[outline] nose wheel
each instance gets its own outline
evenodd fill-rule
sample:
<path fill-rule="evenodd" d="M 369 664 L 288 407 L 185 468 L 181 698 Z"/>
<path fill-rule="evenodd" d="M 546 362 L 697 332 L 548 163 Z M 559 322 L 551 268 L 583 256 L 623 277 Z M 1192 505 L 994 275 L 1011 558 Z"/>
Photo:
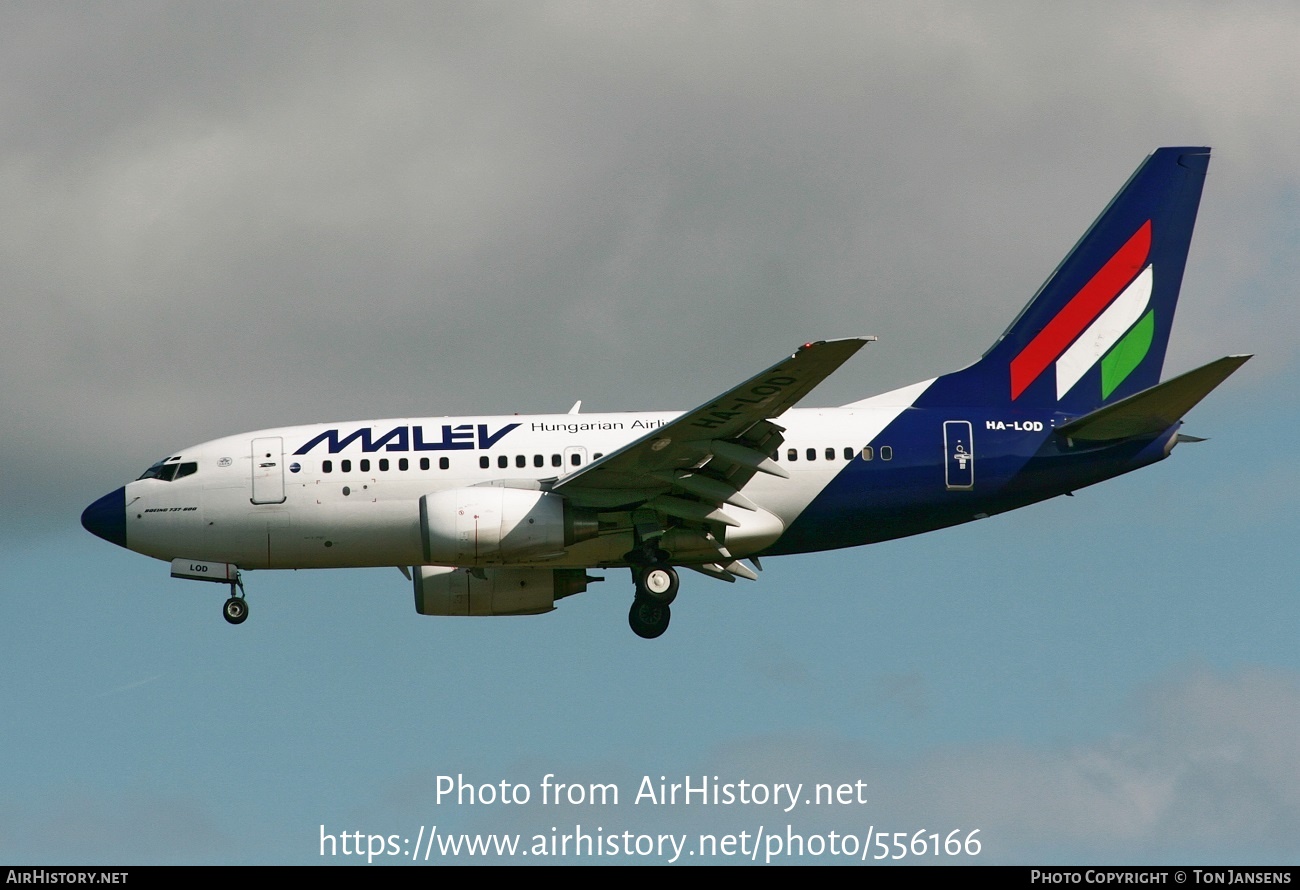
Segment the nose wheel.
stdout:
<path fill-rule="evenodd" d="M 245 599 L 241 596 L 231 596 L 225 603 L 223 609 L 223 616 L 227 622 L 233 625 L 237 625 L 242 623 L 248 618 L 248 607 Z"/>

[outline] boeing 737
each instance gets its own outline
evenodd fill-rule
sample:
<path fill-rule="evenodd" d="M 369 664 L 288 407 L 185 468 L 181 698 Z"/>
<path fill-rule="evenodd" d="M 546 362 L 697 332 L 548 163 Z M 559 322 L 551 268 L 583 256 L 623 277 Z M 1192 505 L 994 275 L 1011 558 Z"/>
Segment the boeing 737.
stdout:
<path fill-rule="evenodd" d="M 1179 442 L 1198 441 L 1179 432 L 1185 414 L 1251 356 L 1227 356 L 1161 383 L 1160 377 L 1210 153 L 1209 148 L 1161 148 L 1148 157 L 984 357 L 964 369 L 836 408 L 797 408 L 796 403 L 864 346 L 871 337 L 814 341 L 689 412 L 579 413 L 553 415 L 410 418 L 286 427 L 250 432 L 182 448 L 85 509 L 81 524 L 104 541 L 171 563 L 172 576 L 229 584 L 223 617 L 237 625 L 248 617 L 242 574 L 245 570 L 398 566 L 413 586 L 416 611 L 423 615 L 523 615 L 550 612 L 562 597 L 585 591 L 599 569 L 629 569 L 634 583 L 629 622 L 636 635 L 653 639 L 666 631 L 682 567 L 723 582 L 756 578 L 765 557 L 870 544 L 964 523 L 1056 497 L 1163 460 Z"/>

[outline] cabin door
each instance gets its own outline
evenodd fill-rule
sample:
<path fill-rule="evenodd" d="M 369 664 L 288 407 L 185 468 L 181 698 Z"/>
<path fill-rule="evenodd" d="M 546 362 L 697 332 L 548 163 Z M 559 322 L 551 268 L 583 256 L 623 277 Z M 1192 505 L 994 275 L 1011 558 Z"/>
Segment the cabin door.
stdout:
<path fill-rule="evenodd" d="M 256 504 L 278 504 L 286 501 L 283 467 L 283 441 L 281 437 L 267 437 L 252 440 L 251 446 L 252 468 L 252 488 L 251 503 Z"/>

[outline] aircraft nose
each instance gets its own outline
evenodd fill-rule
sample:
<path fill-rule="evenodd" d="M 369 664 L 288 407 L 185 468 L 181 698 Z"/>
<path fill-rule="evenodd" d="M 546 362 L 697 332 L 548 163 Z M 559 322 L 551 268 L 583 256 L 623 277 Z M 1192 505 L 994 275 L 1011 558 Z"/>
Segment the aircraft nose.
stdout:
<path fill-rule="evenodd" d="M 120 488 L 100 498 L 87 507 L 82 513 L 81 522 L 84 528 L 91 533 L 105 540 L 125 548 L 126 544 L 125 487 Z"/>

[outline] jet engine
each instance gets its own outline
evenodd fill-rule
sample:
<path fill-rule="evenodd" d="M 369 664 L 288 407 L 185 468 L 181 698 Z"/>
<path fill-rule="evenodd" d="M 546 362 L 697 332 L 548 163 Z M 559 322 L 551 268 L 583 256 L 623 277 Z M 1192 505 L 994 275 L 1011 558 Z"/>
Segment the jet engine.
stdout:
<path fill-rule="evenodd" d="M 562 553 L 568 546 L 597 536 L 599 525 L 595 511 L 572 507 L 563 497 L 542 491 L 488 486 L 446 490 L 420 498 L 420 528 L 425 562 L 433 564 L 468 566 L 500 564 L 526 558 L 541 558 Z"/>
<path fill-rule="evenodd" d="M 589 578 L 583 569 L 538 569 L 532 568 L 460 569 L 441 566 L 416 566 L 413 575 L 416 612 L 423 615 L 448 616 L 474 615 L 478 616 L 539 614 L 554 610 L 554 600 L 573 594 L 584 592 L 589 581 L 601 579 Z"/>

